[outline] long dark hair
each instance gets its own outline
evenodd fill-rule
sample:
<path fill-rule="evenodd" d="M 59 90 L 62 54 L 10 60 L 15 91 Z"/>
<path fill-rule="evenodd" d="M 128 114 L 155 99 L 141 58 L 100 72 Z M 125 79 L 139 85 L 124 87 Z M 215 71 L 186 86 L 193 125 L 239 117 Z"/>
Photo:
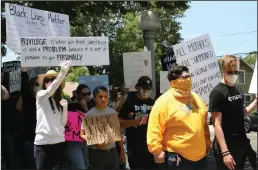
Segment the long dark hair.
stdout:
<path fill-rule="evenodd" d="M 61 84 L 55 92 L 53 97 L 57 107 L 58 111 L 61 111 L 59 110 L 63 111 L 63 109 L 61 105 L 60 106 L 60 102 L 62 99 L 62 91 Z M 50 96 L 49 100 L 51 107 L 54 113 L 55 113 L 55 109 L 54 106 L 53 101 Z M 42 87 L 43 90 L 46 90 L 45 81 L 45 79 L 44 79 Z"/>
<path fill-rule="evenodd" d="M 85 84 L 79 84 L 76 90 L 77 99 L 79 99 L 80 94 L 82 90 L 82 89 L 87 88 L 90 92 L 90 88 Z"/>
<path fill-rule="evenodd" d="M 35 82 L 38 78 L 37 76 L 34 77 L 30 78 L 29 81 L 29 87 L 25 87 L 25 88 L 29 88 L 29 91 L 30 95 L 34 97 L 35 99 L 36 93 L 35 95 L 33 88 L 34 90 Z"/>

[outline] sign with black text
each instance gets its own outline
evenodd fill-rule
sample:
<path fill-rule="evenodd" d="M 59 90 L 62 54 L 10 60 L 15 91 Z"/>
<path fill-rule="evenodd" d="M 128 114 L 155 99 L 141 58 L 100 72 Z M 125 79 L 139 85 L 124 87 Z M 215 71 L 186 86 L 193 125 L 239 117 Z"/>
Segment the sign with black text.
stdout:
<path fill-rule="evenodd" d="M 107 37 L 56 37 L 46 38 L 42 37 L 40 38 L 21 38 L 21 44 L 22 48 L 21 57 L 21 65 L 27 67 L 50 66 L 60 66 L 64 62 L 70 60 L 72 66 L 79 66 L 102 65 L 109 65 L 109 43 Z"/>
<path fill-rule="evenodd" d="M 3 63 L 3 67 L 1 68 L 2 70 L 2 72 L 10 72 L 20 69 L 21 66 L 20 61 L 11 61 L 9 62 L 5 62 Z"/>
<path fill-rule="evenodd" d="M 174 66 L 178 64 L 176 64 L 176 59 L 174 55 L 174 52 L 173 52 L 160 56 L 160 58 L 163 72 L 164 71 L 168 71 L 174 67 Z"/>
<path fill-rule="evenodd" d="M 70 31 L 69 16 L 67 15 L 52 12 L 21 6 L 14 4 L 5 3 L 5 7 L 6 29 L 6 37 L 7 45 L 9 49 L 16 53 L 21 53 L 21 48 L 20 37 L 54 37 L 52 36 L 61 37 L 70 37 Z"/>
<path fill-rule="evenodd" d="M 208 107 L 209 99 L 209 95 L 212 89 L 220 82 L 222 78 L 218 60 L 215 53 L 212 43 L 208 34 L 205 34 L 194 39 L 174 45 L 173 48 L 178 65 L 183 65 L 188 67 L 190 71 L 192 79 L 192 87 L 193 91 L 202 97 Z"/>

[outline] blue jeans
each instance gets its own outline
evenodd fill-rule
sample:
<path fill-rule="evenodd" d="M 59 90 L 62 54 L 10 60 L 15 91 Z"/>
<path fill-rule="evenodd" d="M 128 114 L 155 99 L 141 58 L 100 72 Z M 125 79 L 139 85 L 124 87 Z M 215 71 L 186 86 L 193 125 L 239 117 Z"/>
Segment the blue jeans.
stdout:
<path fill-rule="evenodd" d="M 182 170 L 203 170 L 208 169 L 208 161 L 206 156 L 200 160 L 198 161 L 191 161 L 186 159 L 180 155 L 176 153 L 172 152 L 165 152 L 165 162 L 158 165 L 160 169 L 165 169 Z M 180 157 L 181 161 L 177 161 Z"/>
<path fill-rule="evenodd" d="M 67 160 L 67 168 L 76 169 L 87 169 L 88 167 L 88 147 L 86 143 L 76 142 L 67 142 L 66 152 Z"/>

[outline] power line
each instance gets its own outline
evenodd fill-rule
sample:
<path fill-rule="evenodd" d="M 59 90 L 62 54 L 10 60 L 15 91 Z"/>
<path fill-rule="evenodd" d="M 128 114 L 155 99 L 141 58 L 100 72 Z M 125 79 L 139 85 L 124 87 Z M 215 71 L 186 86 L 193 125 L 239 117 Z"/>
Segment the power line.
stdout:
<path fill-rule="evenodd" d="M 258 31 L 251 31 L 249 32 L 242 32 L 236 33 L 224 34 L 217 36 L 210 36 L 214 38 L 218 37 L 229 36 L 238 35 L 245 34 L 249 34 L 257 32 Z"/>

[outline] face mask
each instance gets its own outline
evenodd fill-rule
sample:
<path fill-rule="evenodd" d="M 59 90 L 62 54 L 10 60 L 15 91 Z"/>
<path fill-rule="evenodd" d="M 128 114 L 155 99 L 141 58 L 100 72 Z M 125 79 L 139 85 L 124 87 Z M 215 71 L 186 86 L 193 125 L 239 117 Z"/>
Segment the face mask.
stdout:
<path fill-rule="evenodd" d="M 145 99 L 149 98 L 151 94 L 151 90 L 146 90 L 140 89 L 140 91 L 139 92 L 141 97 Z"/>
<path fill-rule="evenodd" d="M 36 93 L 37 95 L 37 92 L 41 90 L 40 86 L 35 86 L 33 90 L 35 95 Z"/>
<path fill-rule="evenodd" d="M 174 96 L 179 97 L 187 97 L 191 96 L 192 86 L 192 81 L 190 77 L 188 78 L 179 78 L 175 80 L 173 80 L 170 82 L 170 86 L 171 85 Z"/>
<path fill-rule="evenodd" d="M 238 75 L 227 75 L 226 79 L 229 83 L 233 84 L 237 81 L 238 77 Z"/>

